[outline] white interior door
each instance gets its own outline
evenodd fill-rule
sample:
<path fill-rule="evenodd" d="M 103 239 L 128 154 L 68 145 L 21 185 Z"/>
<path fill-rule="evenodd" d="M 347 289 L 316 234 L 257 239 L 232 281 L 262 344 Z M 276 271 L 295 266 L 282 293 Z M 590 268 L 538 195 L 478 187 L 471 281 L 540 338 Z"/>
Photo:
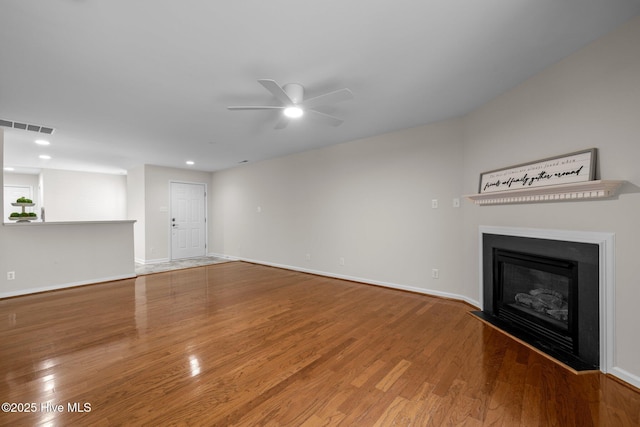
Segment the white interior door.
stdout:
<path fill-rule="evenodd" d="M 171 231 L 171 259 L 191 258 L 206 255 L 206 213 L 205 202 L 206 196 L 204 184 L 179 183 L 171 182 L 171 214 L 170 223 Z"/>

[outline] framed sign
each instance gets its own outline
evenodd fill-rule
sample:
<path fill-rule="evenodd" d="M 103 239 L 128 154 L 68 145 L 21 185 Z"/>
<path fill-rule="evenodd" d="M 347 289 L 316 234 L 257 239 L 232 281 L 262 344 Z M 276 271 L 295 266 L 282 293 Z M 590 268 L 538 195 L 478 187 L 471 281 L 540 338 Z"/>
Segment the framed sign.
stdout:
<path fill-rule="evenodd" d="M 481 173 L 479 189 L 480 194 L 513 190 L 589 181 L 594 180 L 595 176 L 596 148 L 585 150 L 545 159 Z"/>

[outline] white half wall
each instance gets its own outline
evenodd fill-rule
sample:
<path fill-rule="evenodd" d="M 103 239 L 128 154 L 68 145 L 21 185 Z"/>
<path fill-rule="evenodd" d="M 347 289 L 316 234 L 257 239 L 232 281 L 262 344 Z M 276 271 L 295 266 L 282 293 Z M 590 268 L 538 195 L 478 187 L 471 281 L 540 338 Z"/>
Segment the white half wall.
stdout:
<path fill-rule="evenodd" d="M 135 273 L 133 257 L 133 221 L 106 221 L 104 222 L 89 222 L 10 224 L 1 226 L 2 249 L 2 274 L 0 278 L 0 298 L 69 287 L 134 277 Z M 15 280 L 7 280 L 6 271 L 15 271 Z"/>
<path fill-rule="evenodd" d="M 131 221 L 118 221 L 101 223 L 69 223 L 61 224 L 45 223 L 0 225 L 0 298 L 72 286 L 126 278 L 135 276 L 133 257 L 133 225 Z M 0 165 L 3 159 L 4 131 L 0 128 Z M 8 280 L 6 274 L 10 271 L 15 272 L 15 280 Z M 0 173 L 0 187 L 4 182 L 4 176 Z"/>

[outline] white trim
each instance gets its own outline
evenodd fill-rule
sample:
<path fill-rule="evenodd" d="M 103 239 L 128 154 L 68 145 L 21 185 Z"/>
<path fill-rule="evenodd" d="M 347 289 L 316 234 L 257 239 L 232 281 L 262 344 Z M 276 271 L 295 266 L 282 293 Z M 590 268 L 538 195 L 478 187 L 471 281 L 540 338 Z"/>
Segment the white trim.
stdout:
<path fill-rule="evenodd" d="M 220 258 L 230 260 L 240 260 L 240 258 L 224 254 L 220 254 L 211 252 L 209 252 L 208 251 L 207 256 Z"/>
<path fill-rule="evenodd" d="M 322 271 L 309 269 L 288 265 L 263 261 L 240 257 L 236 257 L 220 254 L 216 254 L 212 253 L 211 256 L 232 260 L 244 261 L 252 263 L 274 267 L 322 276 L 362 283 L 418 293 L 428 295 L 463 301 L 477 308 L 480 307 L 479 302 L 462 295 L 427 289 L 387 282 L 353 276 L 345 275 Z"/>
<path fill-rule="evenodd" d="M 134 224 L 138 220 L 98 220 L 96 221 L 63 221 L 49 222 L 37 221 L 26 223 L 15 222 L 11 223 L 3 223 L 4 226 L 44 226 L 42 227 L 51 226 L 70 226 L 82 225 L 121 224 L 128 224 L 126 223 Z"/>
<path fill-rule="evenodd" d="M 80 286 L 97 284 L 101 283 L 133 278 L 137 277 L 136 274 L 128 275 L 122 275 L 99 278 L 88 280 L 55 285 L 36 288 L 24 289 L 13 291 L 0 293 L 0 299 L 5 298 L 25 295 L 56 290 Z"/>
<path fill-rule="evenodd" d="M 162 263 L 170 262 L 171 260 L 168 258 L 151 259 L 149 260 L 137 258 L 136 257 L 135 262 L 144 265 L 148 265 Z"/>
<path fill-rule="evenodd" d="M 616 366 L 612 368 L 609 372 L 609 374 L 613 375 L 634 386 L 640 389 L 640 377 L 633 374 L 623 369 Z"/>
<path fill-rule="evenodd" d="M 528 187 L 511 190 L 469 195 L 463 196 L 477 205 L 490 205 L 516 203 L 525 203 L 559 201 L 570 201 L 599 198 L 606 198 L 615 196 L 622 185 L 626 181 L 614 180 L 599 180 L 592 181 L 537 187 L 532 188 Z"/>
<path fill-rule="evenodd" d="M 493 234 L 544 239 L 569 241 L 595 244 L 599 245 L 599 259 L 600 263 L 599 274 L 600 315 L 599 323 L 600 335 L 600 370 L 605 373 L 612 372 L 616 360 L 615 347 L 616 335 L 614 314 L 615 310 L 615 233 L 581 231 L 521 228 L 486 226 L 480 225 L 479 230 L 479 251 L 480 255 L 479 266 L 480 270 L 479 282 L 481 307 L 484 307 L 483 296 L 483 277 L 482 256 L 483 234 Z"/>

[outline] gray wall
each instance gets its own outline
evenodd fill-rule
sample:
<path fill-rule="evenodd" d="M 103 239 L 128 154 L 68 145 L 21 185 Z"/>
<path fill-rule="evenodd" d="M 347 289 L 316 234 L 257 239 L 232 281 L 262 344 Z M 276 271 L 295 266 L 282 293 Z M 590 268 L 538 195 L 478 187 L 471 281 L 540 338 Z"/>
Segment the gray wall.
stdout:
<path fill-rule="evenodd" d="M 459 120 L 452 120 L 262 162 L 214 174 L 211 188 L 212 204 L 210 225 L 212 252 L 240 258 L 409 289 L 437 291 L 451 296 L 462 296 L 460 260 L 456 256 L 462 243 L 460 231 L 461 209 L 452 207 L 453 197 L 459 197 L 462 183 L 462 146 Z M 440 270 L 439 279 L 432 279 L 433 268 Z M 440 201 L 437 210 L 430 207 L 433 199 Z"/>

